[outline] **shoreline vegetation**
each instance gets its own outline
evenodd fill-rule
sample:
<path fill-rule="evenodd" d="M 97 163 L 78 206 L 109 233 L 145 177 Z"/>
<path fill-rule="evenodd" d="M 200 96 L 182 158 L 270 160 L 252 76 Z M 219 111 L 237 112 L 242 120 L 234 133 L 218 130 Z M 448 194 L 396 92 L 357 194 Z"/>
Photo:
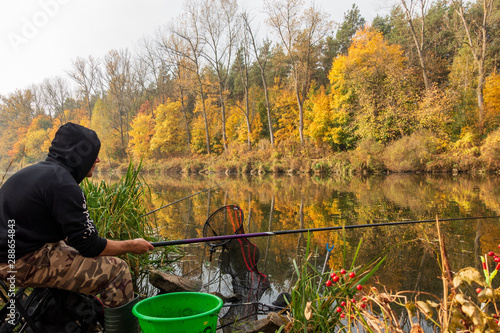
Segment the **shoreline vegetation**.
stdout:
<path fill-rule="evenodd" d="M 255 149 L 249 149 L 244 146 L 230 145 L 227 151 L 219 155 L 193 154 L 162 159 L 143 159 L 141 172 L 152 174 L 173 174 L 177 173 L 190 174 L 302 174 L 330 176 L 344 176 L 397 173 L 410 173 L 457 174 L 461 173 L 474 174 L 500 174 L 500 131 L 492 132 L 479 146 L 472 143 L 468 137 L 450 144 L 448 149 L 439 151 L 437 145 L 442 143 L 428 133 L 417 134 L 403 138 L 386 145 L 370 139 L 362 140 L 356 149 L 339 153 L 332 154 L 311 144 L 302 145 L 294 143 L 283 144 L 273 149 L 264 145 Z M 99 172 L 125 173 L 128 167 L 128 162 L 110 161 L 103 160 L 98 167 Z"/>
<path fill-rule="evenodd" d="M 329 176 L 345 176 L 398 173 L 411 173 L 456 174 L 463 173 L 476 175 L 485 174 L 500 175 L 500 130 L 493 132 L 479 145 L 475 144 L 470 136 L 453 143 L 447 143 L 447 149 L 439 149 L 438 145 L 444 144 L 429 133 L 414 134 L 384 145 L 372 139 L 361 140 L 356 149 L 332 154 L 327 150 L 319 148 L 311 143 L 303 145 L 291 141 L 272 148 L 265 142 L 253 149 L 249 149 L 244 145 L 231 144 L 226 151 L 220 154 L 178 154 L 169 158 L 143 158 L 136 162 L 132 156 L 129 160 L 112 160 L 103 156 L 97 168 L 98 173 L 126 174 L 130 162 L 141 163 L 141 173 L 152 174 L 250 174 L 254 175 L 269 174 L 303 174 Z M 13 163 L 12 159 L 9 163 L 4 162 L 5 168 L 3 177 L 28 165 L 21 162 Z"/>

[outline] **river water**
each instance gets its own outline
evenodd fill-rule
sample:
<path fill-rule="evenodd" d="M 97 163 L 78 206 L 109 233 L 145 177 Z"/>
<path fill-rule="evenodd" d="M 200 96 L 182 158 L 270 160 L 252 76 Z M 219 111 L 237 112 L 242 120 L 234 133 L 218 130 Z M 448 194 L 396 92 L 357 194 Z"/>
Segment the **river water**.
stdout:
<path fill-rule="evenodd" d="M 439 249 L 435 222 L 395 226 L 373 227 L 368 226 L 376 223 L 472 217 L 490 217 L 500 215 L 500 178 L 496 176 L 397 174 L 379 176 L 336 178 L 305 175 L 254 175 L 232 176 L 215 174 L 211 175 L 149 175 L 144 178 L 152 189 L 154 209 L 201 191 L 202 192 L 155 212 L 162 236 L 170 240 L 203 237 L 203 226 L 209 215 L 223 205 L 239 205 L 244 213 L 243 229 L 245 233 L 337 226 L 364 225 L 360 228 L 312 233 L 310 241 L 314 256 L 310 258 L 321 271 L 327 254 L 327 244 L 333 246 L 326 270 L 348 269 L 358 246 L 361 242 L 355 265 L 363 265 L 384 252 L 387 258 L 371 281 L 392 291 L 422 291 L 440 296 L 442 291 L 441 273 L 437 261 Z M 211 253 L 205 243 L 180 246 L 185 256 L 175 267 L 177 274 L 203 280 L 205 291 L 219 292 L 225 296 L 235 293 L 244 295 L 238 301 L 255 301 L 269 305 L 283 292 L 288 292 L 295 281 L 293 261 L 301 261 L 307 242 L 307 234 L 293 234 L 248 239 L 258 250 L 258 256 L 253 258 L 250 270 L 248 263 L 227 268 L 227 263 L 248 258 L 249 246 L 240 248 L 240 253 L 224 257 L 220 247 Z M 444 221 L 441 225 L 451 266 L 453 271 L 470 266 L 480 268 L 480 255 L 499 248 L 499 218 L 483 218 L 479 219 Z M 247 291 L 257 286 L 263 290 Z"/>

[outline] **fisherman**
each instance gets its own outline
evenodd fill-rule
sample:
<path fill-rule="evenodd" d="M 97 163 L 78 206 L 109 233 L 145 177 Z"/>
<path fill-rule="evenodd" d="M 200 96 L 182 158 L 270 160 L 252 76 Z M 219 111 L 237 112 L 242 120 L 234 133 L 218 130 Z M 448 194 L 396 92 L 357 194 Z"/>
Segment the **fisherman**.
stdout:
<path fill-rule="evenodd" d="M 91 295 L 99 295 L 106 311 L 112 308 L 115 318 L 131 316 L 129 303 L 135 302 L 131 275 L 127 263 L 115 256 L 127 253 L 142 254 L 154 249 L 151 243 L 141 238 L 121 241 L 110 240 L 100 237 L 92 220 L 90 219 L 85 195 L 78 184 L 86 177 L 91 177 L 95 167 L 99 160 L 100 141 L 94 131 L 73 123 L 66 123 L 58 129 L 52 142 L 46 160 L 22 169 L 10 177 L 0 189 L 0 279 L 5 280 L 15 278 L 16 287 L 45 287 L 63 289 Z M 123 313 L 118 312 L 123 307 Z"/>

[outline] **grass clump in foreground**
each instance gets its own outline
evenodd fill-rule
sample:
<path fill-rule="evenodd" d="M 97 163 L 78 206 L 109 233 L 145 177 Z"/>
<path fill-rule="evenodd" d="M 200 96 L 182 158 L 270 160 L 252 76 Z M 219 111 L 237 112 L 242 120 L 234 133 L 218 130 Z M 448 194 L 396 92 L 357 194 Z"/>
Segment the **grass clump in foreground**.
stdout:
<path fill-rule="evenodd" d="M 362 266 L 355 266 L 356 257 L 359 252 L 362 241 L 360 241 L 352 262 L 348 270 L 344 269 L 322 273 L 317 269 L 315 264 L 310 262 L 312 255 L 310 247 L 310 239 L 308 238 L 304 263 L 299 267 L 294 259 L 294 265 L 297 281 L 291 292 L 291 299 L 289 303 L 288 324 L 280 329 L 280 332 L 350 332 L 352 327 L 359 326 L 366 326 L 366 322 L 361 314 L 361 309 L 366 307 L 367 299 L 364 295 L 364 286 L 384 261 L 385 258 L 377 257 L 369 264 Z"/>
<path fill-rule="evenodd" d="M 386 257 L 378 257 L 362 268 L 354 265 L 360 246 L 356 250 L 353 261 L 349 270 L 331 271 L 323 274 L 309 261 L 311 254 L 308 243 L 306 251 L 306 259 L 300 267 L 293 261 L 298 279 L 291 293 L 287 316 L 289 321 L 287 325 L 280 328 L 279 332 L 326 332 L 423 333 L 424 329 L 442 333 L 461 332 L 487 333 L 500 332 L 499 319 L 500 288 L 495 288 L 493 281 L 500 269 L 500 253 L 491 251 L 481 257 L 482 271 L 470 266 L 454 272 L 448 260 L 444 237 L 440 231 L 439 220 L 436 224 L 438 242 L 434 249 L 441 269 L 441 277 L 443 289 L 442 295 L 438 296 L 422 291 L 407 291 L 391 292 L 382 286 L 378 288 L 364 285 L 380 266 Z"/>
<path fill-rule="evenodd" d="M 91 218 L 96 225 L 100 236 L 115 240 L 125 240 L 139 238 L 143 238 L 151 242 L 159 240 L 158 228 L 154 214 L 144 216 L 148 211 L 148 203 L 151 197 L 151 192 L 148 186 L 139 178 L 140 164 L 136 167 L 130 162 L 126 174 L 116 182 L 111 184 L 104 181 L 95 183 L 87 179 L 82 182 L 82 186 L 87 198 L 87 207 Z M 164 270 L 172 263 L 168 259 L 168 253 L 179 251 L 174 247 L 159 247 L 152 253 L 147 253 L 142 255 L 128 254 L 121 256 L 129 265 L 137 292 L 149 294 L 146 281 L 150 268 L 160 268 Z"/>

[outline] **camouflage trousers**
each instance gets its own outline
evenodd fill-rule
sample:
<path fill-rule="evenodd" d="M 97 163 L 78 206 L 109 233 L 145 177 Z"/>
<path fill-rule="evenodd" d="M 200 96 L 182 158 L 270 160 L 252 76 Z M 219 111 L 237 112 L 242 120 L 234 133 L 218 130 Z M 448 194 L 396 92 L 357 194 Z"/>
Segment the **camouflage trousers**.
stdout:
<path fill-rule="evenodd" d="M 0 263 L 0 278 L 5 281 L 7 277 L 14 275 L 16 279 L 16 287 L 45 287 L 63 289 L 91 295 L 99 296 L 105 307 L 116 307 L 126 304 L 134 298 L 132 279 L 128 266 L 123 260 L 112 256 L 86 257 L 79 254 L 77 250 L 69 246 L 63 241 L 46 244 L 41 248 L 16 260 L 14 273 L 11 267 L 4 263 Z"/>

